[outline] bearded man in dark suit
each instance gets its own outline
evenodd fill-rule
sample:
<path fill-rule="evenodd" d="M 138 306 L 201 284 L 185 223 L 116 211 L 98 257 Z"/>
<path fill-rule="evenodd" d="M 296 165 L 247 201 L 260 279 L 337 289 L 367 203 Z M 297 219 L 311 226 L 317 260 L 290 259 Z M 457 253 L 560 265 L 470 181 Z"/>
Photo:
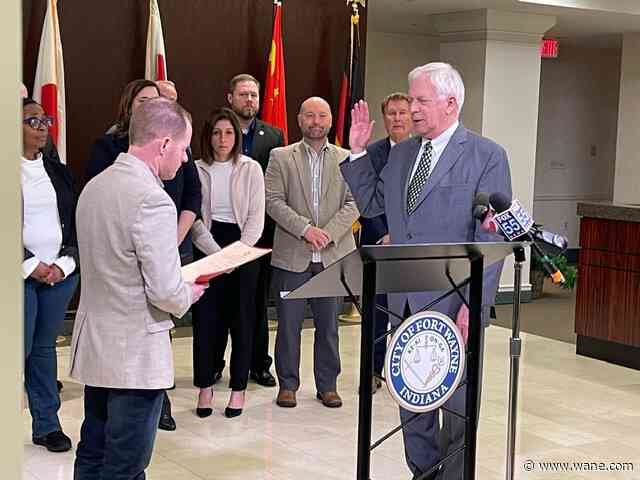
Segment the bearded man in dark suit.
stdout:
<path fill-rule="evenodd" d="M 259 97 L 260 85 L 256 78 L 248 74 L 239 74 L 231 79 L 227 99 L 231 109 L 235 112 L 238 117 L 242 131 L 242 150 L 244 154 L 257 161 L 265 172 L 268 164 L 270 152 L 274 148 L 284 146 L 284 137 L 282 131 L 258 119 L 257 115 L 260 106 Z M 277 384 L 269 370 L 273 360 L 268 354 L 269 341 L 267 307 L 271 277 L 271 255 L 266 255 L 259 259 L 260 267 L 256 299 L 256 320 L 250 376 L 255 381 L 262 386 L 273 387 Z M 263 234 L 255 246 L 265 248 L 273 248 L 275 222 L 266 214 Z M 217 362 L 219 366 L 215 377 L 220 378 L 225 361 L 221 358 Z M 226 345 L 227 338 L 219 339 Z M 224 347 L 216 351 L 224 352 Z"/>

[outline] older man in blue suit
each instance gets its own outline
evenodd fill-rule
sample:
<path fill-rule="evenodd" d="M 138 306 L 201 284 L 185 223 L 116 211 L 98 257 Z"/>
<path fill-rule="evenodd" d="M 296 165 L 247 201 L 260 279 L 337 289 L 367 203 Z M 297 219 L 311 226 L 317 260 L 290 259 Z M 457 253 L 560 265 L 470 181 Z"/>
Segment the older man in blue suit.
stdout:
<path fill-rule="evenodd" d="M 464 101 L 464 85 L 460 74 L 449 64 L 437 62 L 415 68 L 409 75 L 410 109 L 415 137 L 400 144 L 391 149 L 386 167 L 378 174 L 366 149 L 373 127 L 366 103 L 362 101 L 354 105 L 350 135 L 351 157 L 341 165 L 343 175 L 350 187 L 362 215 L 368 217 L 386 214 L 391 244 L 490 241 L 496 240 L 495 235 L 482 230 L 472 215 L 472 201 L 477 192 L 499 192 L 511 198 L 511 183 L 507 155 L 500 145 L 465 128 L 458 120 Z M 423 415 L 403 429 L 406 459 L 415 479 L 463 479 L 463 454 L 454 455 L 437 471 L 425 476 L 442 458 L 463 445 L 465 421 L 443 410 L 443 427 L 440 433 L 436 410 Z M 416 312 L 442 292 L 426 292 L 389 294 L 389 309 L 401 315 Z M 436 309 L 454 319 L 466 341 L 469 319 L 468 311 L 457 296 L 453 295 L 436 305 Z M 488 325 L 490 307 L 494 302 L 502 264 L 485 269 L 483 300 L 483 325 Z M 462 386 L 445 405 L 449 409 L 464 415 L 465 390 Z M 400 415 L 404 424 L 412 414 L 400 408 Z"/>
<path fill-rule="evenodd" d="M 367 146 L 367 151 L 375 170 L 379 175 L 386 164 L 391 148 L 410 137 L 412 125 L 409 104 L 409 97 L 406 93 L 396 92 L 385 97 L 381 104 L 381 109 L 385 130 L 388 136 Z M 361 217 L 359 221 L 362 227 L 360 239 L 362 245 L 385 244 L 389 242 L 388 228 L 385 213 L 372 218 Z M 375 344 L 374 359 L 374 372 L 375 376 L 372 383 L 372 392 L 374 393 L 382 386 L 379 378 L 382 374 L 386 349 L 386 342 L 379 342 Z M 376 310 L 375 317 L 375 338 L 381 337 L 386 331 L 388 326 L 388 315 L 380 310 Z M 387 308 L 387 294 L 379 294 L 376 298 L 376 303 Z"/>

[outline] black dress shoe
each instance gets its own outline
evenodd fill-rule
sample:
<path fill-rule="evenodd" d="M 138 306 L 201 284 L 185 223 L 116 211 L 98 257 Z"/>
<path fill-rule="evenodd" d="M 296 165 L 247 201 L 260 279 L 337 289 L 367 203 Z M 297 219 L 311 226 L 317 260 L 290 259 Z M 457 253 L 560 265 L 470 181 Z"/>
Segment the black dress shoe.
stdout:
<path fill-rule="evenodd" d="M 176 423 L 171 413 L 171 404 L 168 395 L 164 391 L 164 396 L 160 418 L 158 428 L 162 430 L 168 431 L 172 431 L 176 430 Z"/>
<path fill-rule="evenodd" d="M 272 374 L 267 370 L 257 372 L 250 372 L 250 378 L 260 385 L 267 387 L 276 387 L 276 381 Z"/>
<path fill-rule="evenodd" d="M 226 418 L 233 418 L 241 415 L 243 410 L 242 408 L 238 408 L 226 407 L 224 413 Z"/>
<path fill-rule="evenodd" d="M 196 411 L 197 416 L 201 418 L 205 418 L 211 416 L 213 412 L 213 408 L 202 408 L 198 407 L 197 406 Z"/>
<path fill-rule="evenodd" d="M 61 431 L 55 431 L 41 437 L 33 437 L 32 440 L 35 445 L 44 446 L 48 451 L 55 452 L 64 452 L 68 451 L 72 448 L 72 444 L 70 438 Z"/>

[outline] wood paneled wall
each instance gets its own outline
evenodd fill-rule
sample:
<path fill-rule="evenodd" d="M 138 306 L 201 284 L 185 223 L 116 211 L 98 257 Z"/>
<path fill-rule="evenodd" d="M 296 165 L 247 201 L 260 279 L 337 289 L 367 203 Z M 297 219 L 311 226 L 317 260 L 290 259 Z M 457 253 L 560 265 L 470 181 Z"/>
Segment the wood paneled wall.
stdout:
<path fill-rule="evenodd" d="M 127 82 L 144 76 L 145 47 L 148 16 L 148 0 L 58 0 L 60 27 L 65 59 L 68 123 L 68 162 L 79 181 L 84 177 L 84 167 L 92 142 L 113 123 L 121 90 Z M 158 0 L 163 23 L 169 78 L 176 82 L 182 104 L 193 113 L 194 121 L 194 139 L 199 138 L 199 132 L 207 112 L 213 107 L 225 105 L 229 79 L 237 73 L 251 73 L 263 82 L 271 39 L 273 0 Z M 341 75 L 348 47 L 350 11 L 344 0 L 284 0 L 283 5 L 283 22 L 290 142 L 300 139 L 296 116 L 300 103 L 309 96 L 318 95 L 328 100 L 336 115 Z M 32 90 L 43 18 L 47 0 L 23 0 L 24 83 Z M 366 9 L 361 12 L 361 37 L 363 41 L 363 60 L 366 41 Z M 193 141 L 194 152 L 198 155 L 200 147 Z"/>

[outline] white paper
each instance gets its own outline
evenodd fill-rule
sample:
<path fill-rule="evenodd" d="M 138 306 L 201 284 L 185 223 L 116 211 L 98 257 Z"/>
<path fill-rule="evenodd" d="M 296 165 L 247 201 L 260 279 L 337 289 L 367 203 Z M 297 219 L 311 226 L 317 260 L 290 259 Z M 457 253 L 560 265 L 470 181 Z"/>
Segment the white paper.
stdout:
<path fill-rule="evenodd" d="M 182 277 L 187 282 L 195 282 L 199 279 L 201 281 L 206 282 L 205 277 L 213 277 L 252 261 L 272 251 L 269 249 L 251 247 L 239 241 L 236 241 L 219 251 L 202 259 L 182 267 Z"/>

